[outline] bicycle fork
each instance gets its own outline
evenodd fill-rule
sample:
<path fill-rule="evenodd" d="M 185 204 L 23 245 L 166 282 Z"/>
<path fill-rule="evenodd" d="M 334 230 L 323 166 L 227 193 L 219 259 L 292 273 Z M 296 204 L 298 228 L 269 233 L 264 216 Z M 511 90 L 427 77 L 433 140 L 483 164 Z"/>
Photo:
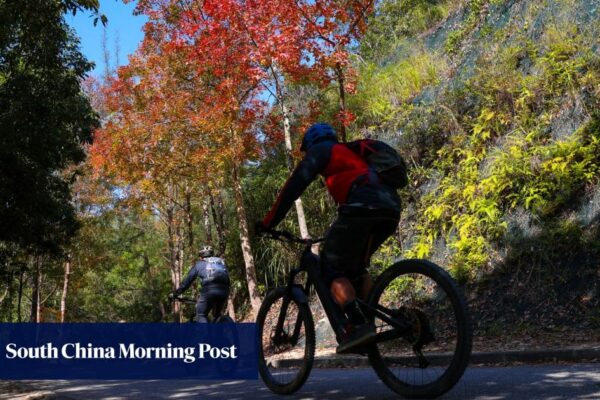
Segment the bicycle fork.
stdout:
<path fill-rule="evenodd" d="M 293 269 L 290 273 L 286 287 L 286 293 L 283 298 L 276 325 L 273 340 L 276 345 L 287 344 L 294 346 L 297 344 L 300 335 L 301 325 L 301 316 L 299 311 L 294 326 L 293 332 L 284 332 L 284 325 L 288 312 L 288 308 L 293 298 L 297 303 L 306 303 L 308 302 L 306 294 L 309 292 L 300 285 L 294 283 L 296 275 L 303 271 L 300 269 Z"/>

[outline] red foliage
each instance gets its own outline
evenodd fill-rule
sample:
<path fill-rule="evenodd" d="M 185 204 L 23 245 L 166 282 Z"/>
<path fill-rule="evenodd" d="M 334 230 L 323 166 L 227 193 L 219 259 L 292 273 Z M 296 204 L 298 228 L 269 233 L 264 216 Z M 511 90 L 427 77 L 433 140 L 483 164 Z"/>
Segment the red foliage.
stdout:
<path fill-rule="evenodd" d="M 256 155 L 259 139 L 282 140 L 274 128 L 279 121 L 272 115 L 262 129 L 269 106 L 265 101 L 264 91 L 285 83 L 285 79 L 299 81 L 308 79 L 323 85 L 329 84 L 340 70 L 344 73 L 345 90 L 353 92 L 353 73 L 348 61 L 347 47 L 361 35 L 365 28 L 364 17 L 371 10 L 373 1 L 253 0 L 137 0 L 136 12 L 148 15 L 149 21 L 145 27 L 145 39 L 137 53 L 131 57 L 129 66 L 121 68 L 104 93 L 107 121 L 97 133 L 91 152 L 93 165 L 129 183 L 136 182 L 155 183 L 178 176 L 198 176 L 231 163 L 239 163 Z M 343 110 L 337 119 L 346 126 L 355 116 Z M 297 128 L 302 132 L 315 116 L 312 112 Z"/>

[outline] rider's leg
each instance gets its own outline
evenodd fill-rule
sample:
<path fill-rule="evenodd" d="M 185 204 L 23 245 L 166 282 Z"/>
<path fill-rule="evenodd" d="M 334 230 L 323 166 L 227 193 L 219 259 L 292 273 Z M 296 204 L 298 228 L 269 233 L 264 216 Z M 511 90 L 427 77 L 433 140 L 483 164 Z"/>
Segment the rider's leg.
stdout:
<path fill-rule="evenodd" d="M 356 301 L 357 293 L 360 298 L 365 299 L 371 289 L 372 283 L 366 268 L 373 253 L 394 230 L 398 220 L 391 217 L 389 225 L 392 229 L 384 229 L 384 232 L 377 232 L 381 227 L 381 216 L 360 215 L 356 216 L 340 214 L 332 224 L 326 236 L 321 259 L 325 281 L 330 284 L 332 296 L 336 303 L 340 305 L 354 328 L 348 331 L 347 337 L 343 339 L 336 351 L 342 353 L 352 351 L 367 343 L 375 337 L 374 325 L 367 319 Z"/>
<path fill-rule="evenodd" d="M 221 316 L 223 315 L 223 309 L 224 309 L 227 302 L 228 296 L 228 291 L 220 291 L 219 295 L 214 297 L 213 308 L 213 316 L 215 321 Z"/>
<path fill-rule="evenodd" d="M 397 228 L 398 220 L 394 218 L 381 218 L 374 223 L 364 252 L 363 264 L 366 268 L 370 264 L 370 260 L 375 251 L 394 233 Z M 365 272 L 356 278 L 353 283 L 359 298 L 363 300 L 367 299 L 370 293 L 373 283 L 372 279 L 369 273 Z"/>
<path fill-rule="evenodd" d="M 210 304 L 210 299 L 206 290 L 202 289 L 196 308 L 196 322 L 201 323 L 208 323 L 208 315 L 211 309 Z"/>
<path fill-rule="evenodd" d="M 355 289 L 349 279 L 344 277 L 340 277 L 332 281 L 331 286 L 331 293 L 335 302 L 342 307 L 356 298 L 356 293 Z"/>
<path fill-rule="evenodd" d="M 354 286 L 357 292 L 358 297 L 362 300 L 366 300 L 369 294 L 373 284 L 370 274 L 367 273 L 360 276 L 356 281 Z"/>
<path fill-rule="evenodd" d="M 330 285 L 330 291 L 333 299 L 342 309 L 353 325 L 360 325 L 367 322 L 355 301 L 357 295 L 357 291 L 351 280 L 366 273 L 364 266 L 364 255 L 368 247 L 369 237 L 368 223 L 365 225 L 365 218 L 357 218 L 339 214 L 337 219 L 333 222 L 327 233 L 322 254 L 322 265 L 325 282 Z"/>
<path fill-rule="evenodd" d="M 197 309 L 197 322 L 209 322 L 208 316 L 212 310 L 213 320 L 214 322 L 221 314 L 229 294 L 229 289 L 228 285 L 210 283 L 203 286 Z"/>
<path fill-rule="evenodd" d="M 354 325 L 359 325 L 368 322 L 360 310 L 359 307 L 355 301 L 356 297 L 355 289 L 350 280 L 344 277 L 342 277 L 334 280 L 331 285 L 331 293 L 335 302 L 339 305 L 347 316 L 350 322 Z"/>

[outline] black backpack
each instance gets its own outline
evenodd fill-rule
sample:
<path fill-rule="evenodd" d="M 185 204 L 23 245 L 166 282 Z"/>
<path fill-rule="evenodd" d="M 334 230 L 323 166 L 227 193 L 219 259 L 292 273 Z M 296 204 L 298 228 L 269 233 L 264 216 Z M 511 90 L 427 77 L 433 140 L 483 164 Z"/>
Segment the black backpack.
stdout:
<path fill-rule="evenodd" d="M 202 284 L 213 283 L 229 284 L 229 278 L 227 269 L 223 260 L 219 257 L 208 257 L 203 260 L 207 263 L 202 275 Z"/>
<path fill-rule="evenodd" d="M 400 189 L 404 187 L 408 184 L 407 168 L 403 159 L 395 149 L 384 142 L 378 140 L 368 139 L 365 139 L 347 143 L 346 144 L 350 149 L 364 160 L 376 172 L 382 183 L 396 189 Z"/>

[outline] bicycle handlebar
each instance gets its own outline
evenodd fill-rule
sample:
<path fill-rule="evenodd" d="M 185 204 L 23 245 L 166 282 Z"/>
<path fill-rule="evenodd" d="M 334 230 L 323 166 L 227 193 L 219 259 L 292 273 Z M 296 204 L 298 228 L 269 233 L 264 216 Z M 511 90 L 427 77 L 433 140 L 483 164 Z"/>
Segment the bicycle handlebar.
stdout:
<path fill-rule="evenodd" d="M 196 303 L 196 300 L 192 298 L 177 297 L 173 297 L 174 298 L 171 298 L 172 303 L 174 301 L 178 301 L 184 303 Z"/>
<path fill-rule="evenodd" d="M 308 245 L 316 244 L 317 243 L 322 242 L 326 239 L 324 237 L 316 238 L 301 238 L 296 236 L 290 232 L 282 230 L 283 231 L 273 230 L 269 230 L 264 232 L 265 237 L 270 239 L 277 240 L 284 242 L 290 242 Z"/>

